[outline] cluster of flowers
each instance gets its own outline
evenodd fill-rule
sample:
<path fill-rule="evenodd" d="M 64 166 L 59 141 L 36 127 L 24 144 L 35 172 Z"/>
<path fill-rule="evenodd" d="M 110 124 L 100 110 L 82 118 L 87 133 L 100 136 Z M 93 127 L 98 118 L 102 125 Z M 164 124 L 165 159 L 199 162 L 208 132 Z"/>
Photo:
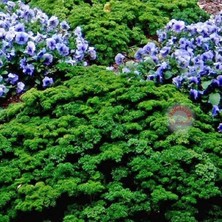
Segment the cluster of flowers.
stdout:
<path fill-rule="evenodd" d="M 124 73 L 133 73 L 147 80 L 152 80 L 158 83 L 167 83 L 171 82 L 178 87 L 189 92 L 192 99 L 196 101 L 211 103 L 212 109 L 212 115 L 215 117 L 219 117 L 222 112 L 222 50 L 222 15 L 216 15 L 216 16 L 203 23 L 201 22 L 186 26 L 183 21 L 171 20 L 164 29 L 157 32 L 158 36 L 158 42 L 150 42 L 142 48 L 139 48 L 135 55 L 135 60 L 131 61 L 127 61 L 124 55 L 120 53 L 115 56 L 115 61 L 118 66 L 119 72 Z M 222 122 L 218 127 L 219 132 L 222 132 Z"/>
<path fill-rule="evenodd" d="M 7 0 L 0 2 L 0 85 L 0 97 L 5 97 L 8 91 L 15 89 L 18 94 L 29 88 L 35 84 L 40 84 L 44 88 L 52 85 L 54 81 L 52 76 L 50 70 L 54 65 L 60 62 L 65 62 L 74 65 L 78 64 L 87 65 L 87 61 L 96 59 L 96 52 L 94 47 L 90 47 L 88 43 L 82 36 L 81 28 L 77 27 L 73 32 L 69 31 L 70 27 L 68 23 L 65 21 L 60 22 L 56 16 L 49 17 L 39 9 L 30 7 L 20 1 L 16 3 Z"/>

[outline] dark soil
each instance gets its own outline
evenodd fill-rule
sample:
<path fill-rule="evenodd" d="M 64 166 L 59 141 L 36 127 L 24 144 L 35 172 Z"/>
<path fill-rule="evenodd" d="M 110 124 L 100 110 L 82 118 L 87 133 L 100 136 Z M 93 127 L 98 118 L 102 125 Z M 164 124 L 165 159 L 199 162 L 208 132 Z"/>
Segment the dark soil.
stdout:
<path fill-rule="evenodd" d="M 20 96 L 21 95 L 15 95 L 11 96 L 8 98 L 1 100 L 0 101 L 0 107 L 3 108 L 7 108 L 9 104 L 14 103 L 20 102 L 21 101 Z"/>

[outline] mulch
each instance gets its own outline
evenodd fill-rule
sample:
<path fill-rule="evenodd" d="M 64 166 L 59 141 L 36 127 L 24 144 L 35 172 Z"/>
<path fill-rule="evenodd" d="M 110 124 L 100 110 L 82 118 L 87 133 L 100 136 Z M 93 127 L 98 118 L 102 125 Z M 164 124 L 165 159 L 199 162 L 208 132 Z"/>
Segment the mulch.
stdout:
<path fill-rule="evenodd" d="M 222 11 L 222 0 L 199 0 L 198 4 L 200 8 L 201 8 L 206 11 L 210 14 L 216 15 L 217 14 L 221 13 Z"/>

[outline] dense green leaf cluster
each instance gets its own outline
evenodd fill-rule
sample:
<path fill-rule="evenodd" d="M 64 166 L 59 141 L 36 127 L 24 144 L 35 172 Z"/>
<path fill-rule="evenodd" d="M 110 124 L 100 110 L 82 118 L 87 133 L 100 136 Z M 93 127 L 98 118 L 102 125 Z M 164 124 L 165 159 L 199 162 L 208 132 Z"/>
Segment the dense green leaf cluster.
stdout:
<path fill-rule="evenodd" d="M 110 2 L 103 0 L 86 1 L 74 0 L 68 0 L 64 1 L 58 0 L 31 0 L 30 4 L 41 8 L 49 14 L 58 16 L 63 19 L 67 19 L 73 28 L 77 26 L 82 26 L 86 34 L 86 38 L 90 43 L 96 47 L 98 54 L 98 63 L 106 65 L 112 63 L 115 55 L 119 52 L 124 52 L 128 53 L 129 51 L 125 51 L 127 48 L 140 45 L 145 43 L 147 38 L 151 35 L 155 35 L 156 31 L 164 26 L 171 18 L 182 19 L 189 23 L 206 20 L 208 16 L 203 10 L 198 7 L 197 0 L 183 0 L 179 1 L 175 0 L 153 0 L 149 1 L 137 0 L 121 0 L 123 1 L 111 0 Z"/>
<path fill-rule="evenodd" d="M 99 222 L 168 221 L 177 222 L 206 221 L 219 221 L 222 217 L 221 197 L 222 171 L 221 134 L 216 133 L 210 124 L 211 119 L 173 86 L 167 85 L 157 87 L 151 82 L 144 82 L 115 75 L 98 67 L 75 67 L 68 69 L 61 66 L 60 70 L 72 78 L 62 85 L 42 91 L 32 89 L 22 96 L 23 103 L 11 105 L 6 109 L 0 111 L 0 153 L 1 157 L 0 166 L 0 222 L 41 221 L 47 221 L 82 222 L 86 221 Z M 180 102 L 193 110 L 195 117 L 192 127 L 185 131 L 170 131 L 168 124 L 167 111 L 173 104 Z"/>

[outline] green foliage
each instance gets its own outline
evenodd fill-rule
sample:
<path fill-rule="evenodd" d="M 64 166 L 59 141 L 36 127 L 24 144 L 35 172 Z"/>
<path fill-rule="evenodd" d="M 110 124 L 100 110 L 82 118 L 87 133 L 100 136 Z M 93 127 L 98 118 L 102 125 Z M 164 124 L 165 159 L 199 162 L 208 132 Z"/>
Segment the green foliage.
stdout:
<path fill-rule="evenodd" d="M 91 221 L 96 222 L 123 221 L 127 222 L 158 221 L 188 222 L 193 221 L 219 221 L 222 215 L 221 198 L 222 171 L 221 134 L 215 132 L 211 124 L 211 119 L 173 86 L 167 85 L 156 87 L 153 82 L 139 81 L 133 78 L 129 80 L 122 76 L 116 76 L 111 72 L 95 66 L 89 67 L 76 67 L 70 68 L 60 65 L 59 70 L 69 78 L 63 85 L 41 91 L 33 89 L 22 95 L 23 102 L 9 107 L 1 111 L 0 126 L 0 153 L 1 157 L 0 168 L 1 172 L 0 181 L 0 203 L 1 221 L 9 222 L 31 221 L 34 217 L 36 221 L 61 221 L 70 222 Z M 171 132 L 168 126 L 167 110 L 179 101 L 183 101 L 183 105 L 190 107 L 195 114 L 193 126 L 186 130 Z"/>
<path fill-rule="evenodd" d="M 209 17 L 203 10 L 198 7 L 197 0 L 181 0 L 183 1 L 171 0 L 146 1 L 140 0 L 124 0 L 120 1 L 114 0 L 109 1 L 101 0 L 88 1 L 72 0 L 65 1 L 55 0 L 31 0 L 30 5 L 37 6 L 49 14 L 58 16 L 62 19 L 67 19 L 73 28 L 77 26 L 81 26 L 86 34 L 86 39 L 93 45 L 94 45 L 98 53 L 98 63 L 106 65 L 113 63 L 113 59 L 118 52 L 127 53 L 131 52 L 129 48 L 142 45 L 146 43 L 148 37 L 155 35 L 157 30 L 162 28 L 171 18 L 182 19 L 188 23 L 193 23 L 205 20 Z"/>
<path fill-rule="evenodd" d="M 197 5 L 197 1 L 187 1 L 181 0 L 183 1 L 173 0 L 158 0 L 158 2 L 155 0 L 149 0 L 148 2 L 154 7 L 162 12 L 164 16 L 175 19 L 184 21 L 188 24 L 204 21 L 210 17 Z"/>

